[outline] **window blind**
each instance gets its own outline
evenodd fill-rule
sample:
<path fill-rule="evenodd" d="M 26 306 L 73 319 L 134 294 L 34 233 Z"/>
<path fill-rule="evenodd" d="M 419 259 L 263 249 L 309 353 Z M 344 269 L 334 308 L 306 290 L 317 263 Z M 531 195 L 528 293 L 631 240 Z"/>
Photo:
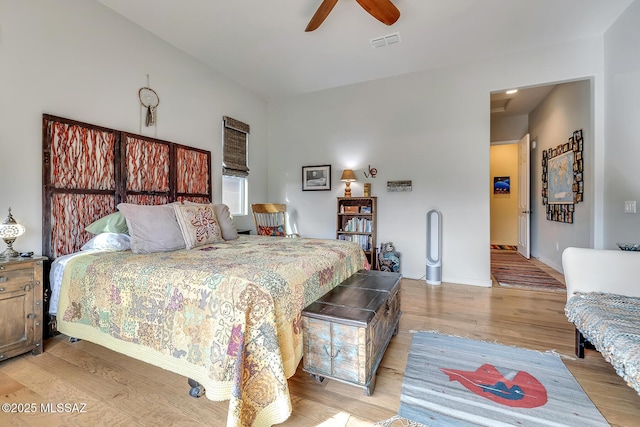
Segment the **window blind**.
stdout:
<path fill-rule="evenodd" d="M 223 175 L 241 177 L 245 177 L 249 175 L 249 169 L 247 165 L 247 156 L 248 136 L 250 132 L 250 126 L 242 122 L 227 116 L 223 116 Z"/>

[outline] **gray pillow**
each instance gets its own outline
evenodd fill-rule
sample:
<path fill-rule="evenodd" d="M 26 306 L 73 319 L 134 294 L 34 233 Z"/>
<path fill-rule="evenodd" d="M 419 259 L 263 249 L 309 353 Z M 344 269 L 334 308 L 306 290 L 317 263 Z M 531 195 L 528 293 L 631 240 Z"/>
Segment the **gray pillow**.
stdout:
<path fill-rule="evenodd" d="M 228 206 L 224 204 L 214 204 L 213 207 L 215 213 L 218 220 L 218 223 L 221 230 L 222 236 L 224 240 L 233 240 L 238 238 L 238 233 L 229 210 Z"/>
<path fill-rule="evenodd" d="M 129 233 L 131 237 L 131 249 L 133 253 L 140 253 L 163 252 L 176 250 L 185 248 L 185 242 L 175 215 L 174 209 L 172 205 L 139 205 L 127 203 L 120 203 L 117 207 L 120 212 L 125 216 Z"/>

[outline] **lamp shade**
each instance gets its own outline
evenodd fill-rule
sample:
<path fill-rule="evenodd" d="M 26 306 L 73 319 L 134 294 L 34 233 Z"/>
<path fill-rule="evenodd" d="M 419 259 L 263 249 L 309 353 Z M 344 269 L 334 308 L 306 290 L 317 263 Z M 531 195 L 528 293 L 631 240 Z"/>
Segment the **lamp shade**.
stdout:
<path fill-rule="evenodd" d="M 349 182 L 355 181 L 357 180 L 353 170 L 347 169 L 343 171 L 340 181 Z"/>
<path fill-rule="evenodd" d="M 0 238 L 7 239 L 14 239 L 24 234 L 26 230 L 25 227 L 17 223 L 12 216 L 11 212 L 11 208 L 9 208 L 9 212 L 7 217 L 3 221 L 0 225 Z"/>

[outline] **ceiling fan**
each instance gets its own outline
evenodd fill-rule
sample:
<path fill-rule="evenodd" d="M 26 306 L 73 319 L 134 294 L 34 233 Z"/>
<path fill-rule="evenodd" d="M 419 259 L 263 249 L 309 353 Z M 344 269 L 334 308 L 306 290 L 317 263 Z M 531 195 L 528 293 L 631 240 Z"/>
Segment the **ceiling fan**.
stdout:
<path fill-rule="evenodd" d="M 394 4 L 389 0 L 356 0 L 360 5 L 364 9 L 371 15 L 386 25 L 391 25 L 397 21 L 400 15 L 400 12 Z M 311 19 L 305 30 L 305 32 L 313 31 L 319 27 L 327 17 L 336 4 L 338 0 L 323 0 L 319 7 Z"/>

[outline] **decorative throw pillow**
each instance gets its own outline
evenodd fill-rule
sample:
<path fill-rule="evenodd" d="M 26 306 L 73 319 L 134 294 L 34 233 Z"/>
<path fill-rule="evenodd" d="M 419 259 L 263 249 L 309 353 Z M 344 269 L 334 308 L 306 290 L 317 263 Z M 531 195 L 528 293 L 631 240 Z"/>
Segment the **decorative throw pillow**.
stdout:
<path fill-rule="evenodd" d="M 128 234 L 104 232 L 96 235 L 81 247 L 81 250 L 99 250 L 122 251 L 130 249 L 131 238 Z"/>
<path fill-rule="evenodd" d="M 176 217 L 187 249 L 189 249 L 223 240 L 221 231 L 212 204 L 175 204 L 174 207 Z"/>
<path fill-rule="evenodd" d="M 171 251 L 184 248 L 185 244 L 172 204 L 162 205 L 139 205 L 127 203 L 120 203 L 117 207 L 120 212 L 125 216 L 131 240 L 131 250 L 135 253 L 146 253 Z"/>
<path fill-rule="evenodd" d="M 121 212 L 116 212 L 98 219 L 89 225 L 84 229 L 88 232 L 96 235 L 107 232 L 112 233 L 128 233 L 128 229 L 125 217 L 123 215 Z"/>
<path fill-rule="evenodd" d="M 259 235 L 266 236 L 278 236 L 282 237 L 287 235 L 286 234 L 282 226 L 271 227 L 265 226 L 259 226 L 258 233 Z"/>
<path fill-rule="evenodd" d="M 225 240 L 234 240 L 238 238 L 238 233 L 229 209 L 227 205 L 223 204 L 213 204 L 213 209 L 215 214 L 221 231 L 222 237 Z M 189 201 L 184 201 L 184 205 L 197 205 L 206 206 L 211 204 L 202 204 Z"/>

